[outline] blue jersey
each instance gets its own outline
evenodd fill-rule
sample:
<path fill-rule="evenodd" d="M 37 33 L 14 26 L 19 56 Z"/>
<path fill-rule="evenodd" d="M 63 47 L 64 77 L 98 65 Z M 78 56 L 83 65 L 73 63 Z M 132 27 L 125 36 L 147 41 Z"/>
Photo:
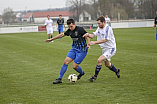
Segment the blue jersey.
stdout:
<path fill-rule="evenodd" d="M 70 36 L 72 39 L 73 40 L 72 47 L 73 48 L 81 52 L 87 52 L 87 48 L 86 39 L 83 37 L 82 36 L 86 33 L 88 33 L 81 27 L 76 26 L 76 27 L 72 32 L 69 28 L 64 34 L 67 36 Z"/>
<path fill-rule="evenodd" d="M 61 19 L 59 19 L 57 20 L 58 28 L 63 28 L 64 20 L 64 19 L 59 20 Z"/>

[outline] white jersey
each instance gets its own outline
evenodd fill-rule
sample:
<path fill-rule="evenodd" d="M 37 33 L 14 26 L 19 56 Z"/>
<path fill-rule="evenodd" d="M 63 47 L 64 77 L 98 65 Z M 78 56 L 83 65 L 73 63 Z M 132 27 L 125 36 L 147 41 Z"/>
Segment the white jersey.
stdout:
<path fill-rule="evenodd" d="M 99 44 L 101 48 L 109 48 L 107 49 L 111 48 L 115 48 L 116 50 L 116 44 L 115 39 L 112 28 L 110 26 L 106 25 L 105 27 L 101 29 L 101 28 L 98 27 L 96 31 L 92 33 L 96 36 L 97 36 L 97 41 L 104 39 L 107 39 L 109 41 Z"/>
<path fill-rule="evenodd" d="M 53 20 L 50 19 L 49 21 L 48 19 L 46 20 L 44 25 L 47 25 L 46 28 L 49 29 L 53 27 L 52 24 L 53 24 Z"/>
<path fill-rule="evenodd" d="M 105 23 L 109 25 L 108 21 L 109 22 L 110 22 L 110 18 L 108 17 L 106 18 L 105 16 Z"/>

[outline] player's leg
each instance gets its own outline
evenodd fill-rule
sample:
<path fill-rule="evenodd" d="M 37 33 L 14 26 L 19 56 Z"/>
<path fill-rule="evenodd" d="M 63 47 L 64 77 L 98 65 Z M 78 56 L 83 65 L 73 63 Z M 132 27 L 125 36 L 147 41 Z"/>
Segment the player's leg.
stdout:
<path fill-rule="evenodd" d="M 51 38 L 53 38 L 53 33 L 51 33 Z M 53 42 L 53 41 L 54 40 L 50 41 Z"/>
<path fill-rule="evenodd" d="M 53 38 L 53 28 L 50 29 L 51 38 Z M 52 40 L 51 42 L 53 42 Z"/>
<path fill-rule="evenodd" d="M 50 30 L 50 29 L 47 28 L 47 31 L 48 39 L 50 39 L 50 33 L 51 35 Z"/>
<path fill-rule="evenodd" d="M 63 25 L 60 29 L 60 33 L 63 33 Z M 60 38 L 60 41 L 62 41 L 62 38 Z"/>
<path fill-rule="evenodd" d="M 80 52 L 76 51 L 76 58 L 74 59 L 73 68 L 74 69 L 79 73 L 78 78 L 78 80 L 85 74 L 81 67 L 79 66 L 86 56 L 87 54 L 87 52 Z"/>
<path fill-rule="evenodd" d="M 60 71 L 60 73 L 58 79 L 55 79 L 57 80 L 52 83 L 55 84 L 62 83 L 62 78 L 64 74 L 67 70 L 68 66 L 69 63 L 73 61 L 74 60 L 68 57 L 66 57 L 64 61 L 64 63 L 61 68 Z"/>
<path fill-rule="evenodd" d="M 116 74 L 119 79 L 120 77 L 120 73 L 119 75 L 120 69 L 115 67 L 112 63 L 109 62 L 111 61 L 104 61 L 106 67 L 107 67 L 112 71 L 116 73 L 114 74 Z"/>
<path fill-rule="evenodd" d="M 90 78 L 89 79 L 90 82 L 94 82 L 92 81 L 96 80 L 97 77 L 102 67 L 102 62 L 107 59 L 106 58 L 104 55 L 102 55 L 98 58 L 96 68 L 95 67 L 95 72 L 94 76 L 93 76 Z"/>
<path fill-rule="evenodd" d="M 105 66 L 109 68 L 111 71 L 115 72 L 118 78 L 120 78 L 120 73 L 119 75 L 120 69 L 115 67 L 111 62 L 110 64 L 111 57 L 115 55 L 116 51 L 116 49 L 114 48 L 111 49 L 105 50 L 103 55 L 106 57 L 106 61 L 105 59 L 104 62 Z"/>
<path fill-rule="evenodd" d="M 53 33 L 51 33 L 51 38 L 53 38 Z"/>
<path fill-rule="evenodd" d="M 59 77 L 58 78 L 62 79 L 62 78 L 68 67 L 68 64 L 74 60 L 68 57 L 66 57 L 64 61 L 64 63 L 61 68 Z"/>
<path fill-rule="evenodd" d="M 48 39 L 50 39 L 50 34 L 48 34 Z"/>
<path fill-rule="evenodd" d="M 67 57 L 66 57 L 62 66 L 60 70 L 60 73 L 58 79 L 55 79 L 57 80 L 52 83 L 54 84 L 62 83 L 62 78 L 68 67 L 68 64 L 73 61 L 75 57 L 75 53 L 73 49 L 71 49 L 67 55 Z"/>

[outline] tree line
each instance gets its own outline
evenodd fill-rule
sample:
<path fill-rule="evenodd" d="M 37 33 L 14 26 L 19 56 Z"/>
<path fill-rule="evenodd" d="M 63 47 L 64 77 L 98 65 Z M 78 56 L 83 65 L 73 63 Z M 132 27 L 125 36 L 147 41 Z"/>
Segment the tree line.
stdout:
<path fill-rule="evenodd" d="M 126 20 L 131 19 L 152 19 L 156 16 L 155 11 L 157 11 L 157 0 L 67 0 L 66 2 L 69 7 L 70 5 L 70 10 L 72 11 L 74 15 L 73 16 L 78 22 L 79 20 L 79 16 L 84 10 L 88 12 L 92 17 L 93 21 L 94 20 L 98 17 L 103 15 L 108 14 L 112 20 L 117 20 L 118 18 L 118 14 L 120 15 L 120 19 Z"/>
<path fill-rule="evenodd" d="M 103 15 L 104 17 L 106 13 L 107 14 L 108 14 L 112 21 L 120 19 L 122 20 L 137 19 L 154 19 L 156 15 L 155 12 L 156 10 L 157 12 L 157 0 L 66 0 L 66 5 L 69 6 L 70 10 L 72 13 L 73 14 L 72 18 L 73 18 L 77 21 L 79 21 L 79 15 L 84 11 L 88 12 L 91 16 L 92 18 L 90 19 L 95 20 L 96 20 L 96 18 Z M 3 13 L 2 16 L 2 20 L 6 23 L 10 22 L 14 22 L 14 21 L 16 17 L 14 12 L 13 9 L 9 8 L 5 8 Z M 119 17 L 121 18 L 118 18 Z"/>

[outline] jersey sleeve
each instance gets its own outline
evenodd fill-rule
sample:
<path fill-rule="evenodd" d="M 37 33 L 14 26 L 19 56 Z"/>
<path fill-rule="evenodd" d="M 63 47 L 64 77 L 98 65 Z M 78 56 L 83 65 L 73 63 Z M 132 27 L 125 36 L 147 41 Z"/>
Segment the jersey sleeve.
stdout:
<path fill-rule="evenodd" d="M 94 34 L 96 37 L 98 33 L 98 32 L 98 27 L 96 31 L 91 34 Z"/>
<path fill-rule="evenodd" d="M 81 33 L 82 36 L 87 33 L 84 29 L 83 27 L 80 28 L 81 30 L 80 29 Z"/>
<path fill-rule="evenodd" d="M 45 21 L 44 25 L 47 25 L 47 21 Z"/>
<path fill-rule="evenodd" d="M 69 36 L 69 29 L 65 32 L 63 33 L 67 36 Z"/>

